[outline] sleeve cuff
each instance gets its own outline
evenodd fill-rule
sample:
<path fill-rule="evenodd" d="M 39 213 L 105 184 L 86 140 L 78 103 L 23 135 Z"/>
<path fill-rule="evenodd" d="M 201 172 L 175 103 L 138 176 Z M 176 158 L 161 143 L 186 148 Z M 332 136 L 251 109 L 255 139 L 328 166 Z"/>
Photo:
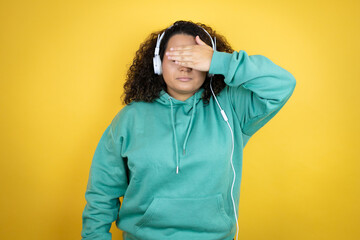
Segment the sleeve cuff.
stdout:
<path fill-rule="evenodd" d="M 226 75 L 228 72 L 229 67 L 232 57 L 232 53 L 214 51 L 213 54 L 209 71 L 209 74 L 220 74 L 226 77 Z"/>

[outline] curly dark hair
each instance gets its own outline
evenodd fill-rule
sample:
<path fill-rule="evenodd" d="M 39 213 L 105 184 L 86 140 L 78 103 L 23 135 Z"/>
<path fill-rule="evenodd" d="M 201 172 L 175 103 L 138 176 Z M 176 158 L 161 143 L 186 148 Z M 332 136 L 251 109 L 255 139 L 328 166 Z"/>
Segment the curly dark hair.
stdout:
<path fill-rule="evenodd" d="M 159 54 L 162 62 L 168 41 L 174 34 L 184 34 L 196 37 L 198 35 L 204 42 L 210 46 L 212 46 L 210 38 L 202 28 L 209 32 L 212 37 L 216 36 L 216 50 L 218 51 L 231 53 L 234 51 L 225 38 L 225 37 L 215 32 L 212 28 L 201 23 L 194 23 L 191 21 L 176 21 L 171 28 L 167 28 L 162 30 L 151 33 L 140 46 L 127 73 L 126 81 L 124 85 L 124 92 L 122 98 L 125 94 L 124 101 L 125 104 L 129 104 L 133 101 L 138 101 L 153 102 L 157 97 L 158 99 L 161 90 L 166 90 L 166 84 L 162 75 L 158 75 L 154 73 L 153 62 L 154 52 L 158 36 L 160 34 L 164 31 L 166 31 L 161 42 Z M 217 95 L 225 88 L 224 75 L 213 75 L 212 87 L 215 95 Z M 207 76 L 201 88 L 205 88 L 202 97 L 204 103 L 208 103 L 212 94 L 210 88 L 210 77 Z"/>

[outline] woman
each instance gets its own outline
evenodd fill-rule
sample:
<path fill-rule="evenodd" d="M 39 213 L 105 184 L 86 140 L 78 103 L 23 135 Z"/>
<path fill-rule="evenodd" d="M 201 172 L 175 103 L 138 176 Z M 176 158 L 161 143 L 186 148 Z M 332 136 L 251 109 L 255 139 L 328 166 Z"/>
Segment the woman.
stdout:
<path fill-rule="evenodd" d="M 123 239 L 128 240 L 223 240 L 232 240 L 239 229 L 237 219 L 242 167 L 242 151 L 251 136 L 270 120 L 285 104 L 294 90 L 296 81 L 290 73 L 263 56 L 259 55 L 248 56 L 245 51 L 234 51 L 223 37 L 204 24 L 195 24 L 189 21 L 177 21 L 167 29 L 154 33 L 141 45 L 129 70 L 127 76 L 124 101 L 127 105 L 116 115 L 101 137 L 93 158 L 85 195 L 87 202 L 83 214 L 83 224 L 82 235 L 83 239 L 111 239 L 110 227 L 112 222 L 116 220 L 117 227 L 123 231 Z M 121 205 L 119 200 L 120 196 L 124 197 Z"/>

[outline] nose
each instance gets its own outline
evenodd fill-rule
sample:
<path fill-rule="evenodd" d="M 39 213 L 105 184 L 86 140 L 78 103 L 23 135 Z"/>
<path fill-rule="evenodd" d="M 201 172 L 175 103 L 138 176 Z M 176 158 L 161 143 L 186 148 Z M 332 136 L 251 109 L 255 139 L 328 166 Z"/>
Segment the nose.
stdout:
<path fill-rule="evenodd" d="M 188 72 L 192 71 L 192 68 L 184 66 L 179 66 L 179 70 L 181 71 L 185 71 Z"/>

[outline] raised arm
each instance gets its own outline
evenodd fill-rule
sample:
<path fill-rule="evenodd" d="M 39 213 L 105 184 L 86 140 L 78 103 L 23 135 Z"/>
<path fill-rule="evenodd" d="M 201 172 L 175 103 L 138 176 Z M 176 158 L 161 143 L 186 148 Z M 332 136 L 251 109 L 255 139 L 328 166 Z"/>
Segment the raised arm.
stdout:
<path fill-rule="evenodd" d="M 285 104 L 292 94 L 296 85 L 296 81 L 292 74 L 286 70 L 275 64 L 270 60 L 264 56 L 260 55 L 255 55 L 249 56 L 244 50 L 238 52 L 228 53 L 215 51 L 212 58 L 209 73 L 214 74 L 221 74 L 225 77 L 224 81 L 228 86 L 228 97 L 235 111 L 244 135 L 251 136 L 271 119 Z"/>

